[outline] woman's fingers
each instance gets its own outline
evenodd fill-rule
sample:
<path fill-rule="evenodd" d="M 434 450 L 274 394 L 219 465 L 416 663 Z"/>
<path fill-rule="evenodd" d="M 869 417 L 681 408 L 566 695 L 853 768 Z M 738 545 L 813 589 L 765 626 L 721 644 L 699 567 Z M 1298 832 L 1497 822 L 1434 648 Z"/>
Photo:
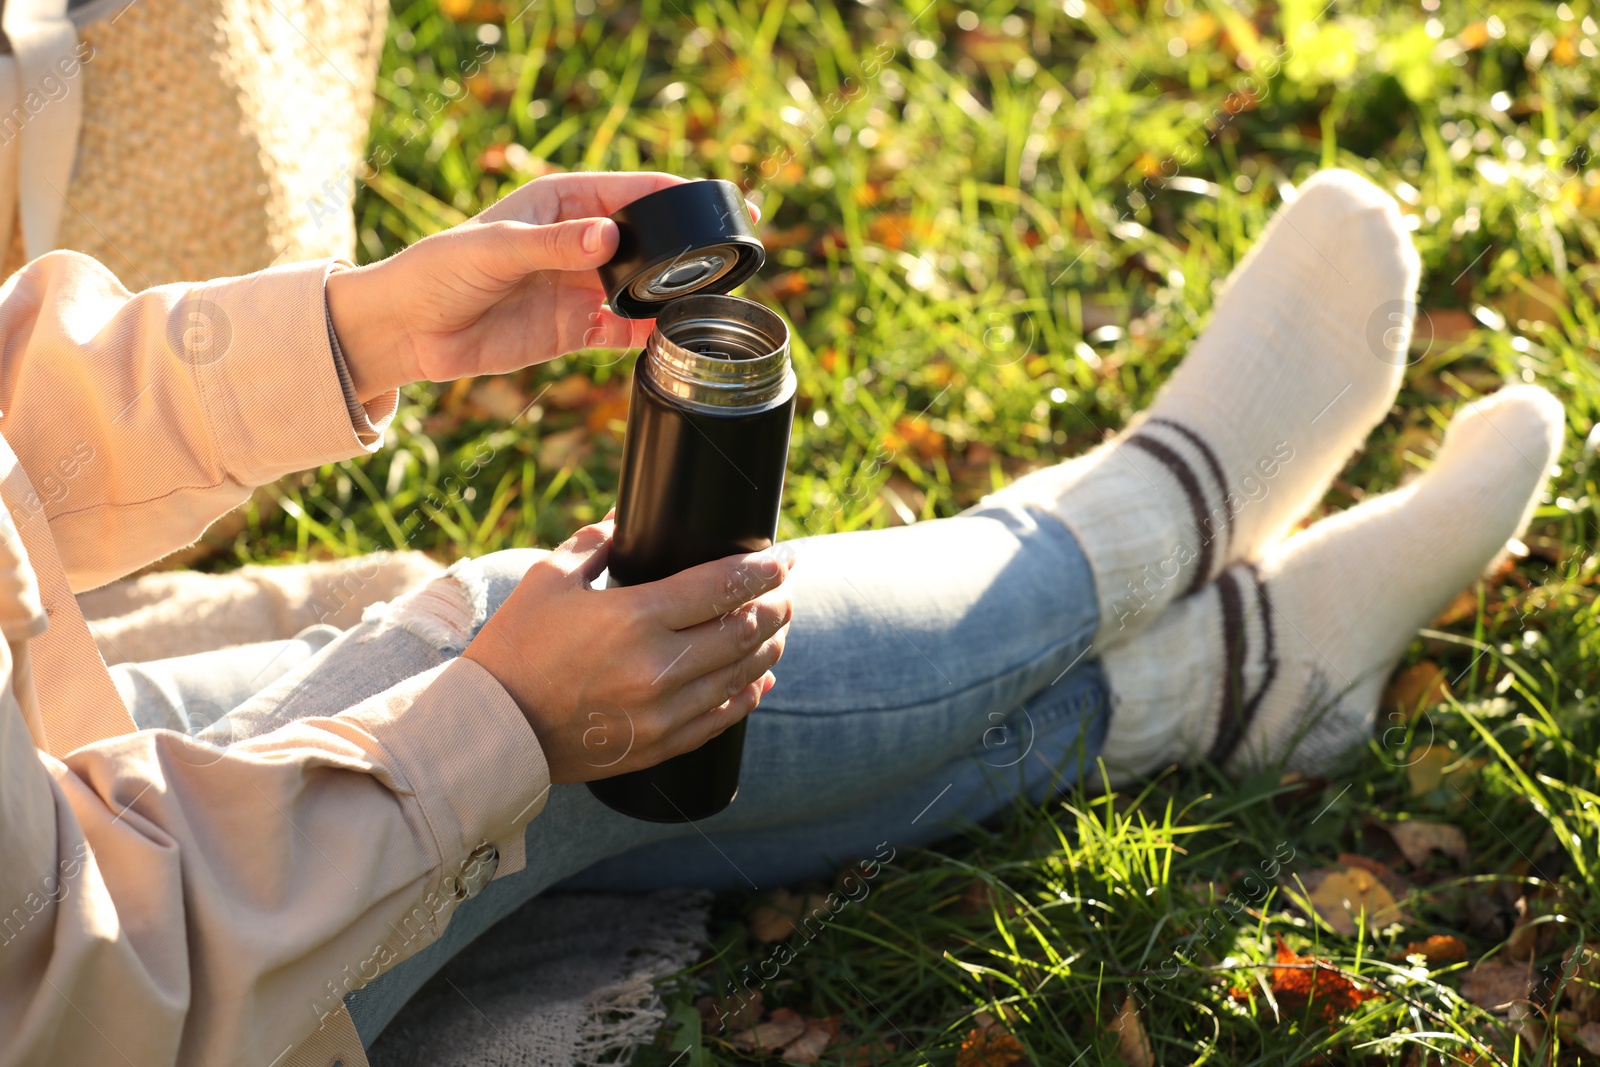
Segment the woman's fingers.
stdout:
<path fill-rule="evenodd" d="M 690 568 L 664 579 L 635 588 L 642 599 L 644 612 L 655 622 L 674 630 L 680 630 L 719 618 L 738 607 L 777 588 L 787 578 L 788 566 L 771 548 L 761 552 L 729 557 Z"/>
<path fill-rule="evenodd" d="M 757 681 L 778 662 L 782 655 L 787 636 L 787 626 L 766 641 L 753 653 L 727 666 L 710 672 L 683 685 L 675 692 L 662 698 L 658 705 L 663 718 L 664 733 L 672 733 L 689 721 L 737 696 L 742 689 Z"/>
<path fill-rule="evenodd" d="M 614 173 L 577 172 L 544 176 L 524 185 L 481 213 L 477 218 L 480 222 L 513 221 L 546 224 L 577 218 L 610 216 L 628 204 L 652 193 L 691 180 L 679 176 L 658 172 L 628 172 Z M 760 208 L 746 201 L 753 222 L 760 222 Z"/>
<path fill-rule="evenodd" d="M 618 315 L 608 307 L 602 307 L 587 314 L 584 328 L 579 345 L 583 348 L 612 349 L 624 349 L 643 348 L 654 325 L 654 319 L 630 319 Z"/>
<path fill-rule="evenodd" d="M 671 752 L 666 758 L 696 749 L 752 713 L 770 688 L 770 672 L 741 690 L 736 696 L 718 707 L 702 713 L 682 726 L 672 739 Z"/>
<path fill-rule="evenodd" d="M 599 267 L 614 255 L 618 240 L 617 225 L 607 218 L 583 217 L 547 225 L 539 225 L 513 221 L 504 221 L 459 227 L 448 235 L 468 244 L 472 264 L 487 275 L 503 283 L 512 283 L 533 274 L 550 271 L 586 271 Z"/>
<path fill-rule="evenodd" d="M 592 583 L 606 567 L 615 527 L 614 522 L 609 514 L 606 519 L 579 529 L 566 541 L 553 550 L 541 563 L 567 576 L 576 576 L 586 583 Z"/>
<path fill-rule="evenodd" d="M 752 655 L 791 621 L 793 604 L 780 588 L 712 620 L 673 633 L 660 656 L 669 665 L 659 670 L 659 683 L 669 690 Z"/>
<path fill-rule="evenodd" d="M 678 176 L 656 172 L 610 173 L 576 172 L 541 177 L 519 188 L 479 215 L 479 219 L 486 221 L 516 220 L 524 222 L 547 223 L 576 218 L 609 216 L 626 205 L 649 194 L 687 180 Z"/>

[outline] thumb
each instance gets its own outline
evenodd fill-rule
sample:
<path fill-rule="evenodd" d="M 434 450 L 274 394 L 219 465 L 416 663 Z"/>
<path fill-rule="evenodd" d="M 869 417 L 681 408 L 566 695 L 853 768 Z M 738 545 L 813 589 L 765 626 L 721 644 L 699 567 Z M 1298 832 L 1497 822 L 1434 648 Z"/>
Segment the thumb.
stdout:
<path fill-rule="evenodd" d="M 585 583 L 593 582 L 606 567 L 615 527 L 615 522 L 608 517 L 602 521 L 581 528 L 565 542 L 552 551 L 550 560 L 563 574 L 579 576 Z"/>
<path fill-rule="evenodd" d="M 542 225 L 511 221 L 492 222 L 470 227 L 474 251 L 483 257 L 483 265 L 497 274 L 519 276 L 547 270 L 576 271 L 596 268 L 609 260 L 615 252 L 618 240 L 617 225 L 609 218 L 587 218 Z"/>

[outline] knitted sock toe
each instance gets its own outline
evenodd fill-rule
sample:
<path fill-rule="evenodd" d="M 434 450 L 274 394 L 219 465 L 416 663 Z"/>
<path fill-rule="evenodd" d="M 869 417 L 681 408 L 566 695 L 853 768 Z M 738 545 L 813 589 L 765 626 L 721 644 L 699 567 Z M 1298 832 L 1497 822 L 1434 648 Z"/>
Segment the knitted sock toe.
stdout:
<path fill-rule="evenodd" d="M 1487 568 L 1530 518 L 1547 472 L 1559 453 L 1564 417 L 1560 403 L 1540 388 L 1514 385 L 1465 409 L 1453 419 L 1431 470 L 1412 483 L 1317 524 L 1280 545 L 1256 564 L 1231 566 L 1202 592 L 1173 606 L 1152 629 L 1102 657 L 1112 695 L 1113 715 L 1103 755 L 1109 767 L 1135 774 L 1204 756 L 1235 770 L 1279 764 L 1308 773 L 1323 770 L 1339 755 L 1370 736 L 1382 685 L 1417 631 Z"/>
<path fill-rule="evenodd" d="M 1294 203 L 1281 210 L 1230 278 L 1210 324 L 1144 415 L 1110 443 L 1080 458 L 1029 475 L 991 498 L 1042 507 L 1074 531 L 1095 573 L 1102 611 L 1096 648 L 1110 647 L 1148 626 L 1172 600 L 1211 581 L 1228 563 L 1251 558 L 1278 539 L 1325 491 L 1330 480 L 1393 403 L 1403 367 L 1420 268 L 1393 198 L 1354 173 L 1329 170 L 1306 182 Z M 1371 340 L 1375 320 L 1388 330 L 1376 351 Z"/>

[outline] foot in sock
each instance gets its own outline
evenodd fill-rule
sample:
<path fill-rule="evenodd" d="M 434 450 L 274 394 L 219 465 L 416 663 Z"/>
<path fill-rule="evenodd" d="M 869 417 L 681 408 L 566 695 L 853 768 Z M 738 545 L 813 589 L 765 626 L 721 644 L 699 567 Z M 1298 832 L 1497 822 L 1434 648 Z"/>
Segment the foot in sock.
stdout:
<path fill-rule="evenodd" d="M 1077 459 L 1028 475 L 992 499 L 1040 506 L 1073 529 L 1096 576 L 1101 613 L 1096 649 L 1112 647 L 1152 623 L 1169 602 L 1214 578 L 1228 563 L 1250 559 L 1277 540 L 1324 494 L 1331 479 L 1392 405 L 1401 377 L 1419 271 L 1418 259 L 1392 197 L 1350 171 L 1327 171 L 1306 182 L 1294 203 L 1281 210 L 1232 275 L 1202 336 L 1144 414 L 1113 441 Z M 1395 349 L 1375 351 L 1369 337 L 1372 323 L 1382 322 Z"/>
<path fill-rule="evenodd" d="M 1417 631 L 1486 569 L 1531 517 L 1547 472 L 1559 453 L 1565 416 L 1557 399 L 1539 388 L 1516 385 L 1472 404 L 1454 417 L 1431 469 L 1413 483 L 1311 526 L 1255 562 L 1233 566 L 1202 591 L 1173 605 L 1152 628 L 1102 657 L 1114 708 L 1103 758 L 1114 771 L 1136 774 L 1205 756 L 1235 771 L 1265 765 L 1315 773 L 1371 734 L 1381 687 Z"/>

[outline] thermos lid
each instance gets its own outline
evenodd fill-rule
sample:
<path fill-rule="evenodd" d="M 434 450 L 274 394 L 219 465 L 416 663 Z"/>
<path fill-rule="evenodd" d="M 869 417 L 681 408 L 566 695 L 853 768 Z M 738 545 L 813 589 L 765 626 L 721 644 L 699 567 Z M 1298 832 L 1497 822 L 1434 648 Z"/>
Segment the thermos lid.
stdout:
<path fill-rule="evenodd" d="M 611 216 L 620 230 L 617 252 L 598 270 L 614 312 L 627 318 L 655 318 L 666 303 L 692 293 L 727 293 L 752 275 L 764 264 L 764 248 L 753 232 L 750 215 L 737 185 L 724 180 L 701 180 L 668 187 L 626 205 Z"/>

